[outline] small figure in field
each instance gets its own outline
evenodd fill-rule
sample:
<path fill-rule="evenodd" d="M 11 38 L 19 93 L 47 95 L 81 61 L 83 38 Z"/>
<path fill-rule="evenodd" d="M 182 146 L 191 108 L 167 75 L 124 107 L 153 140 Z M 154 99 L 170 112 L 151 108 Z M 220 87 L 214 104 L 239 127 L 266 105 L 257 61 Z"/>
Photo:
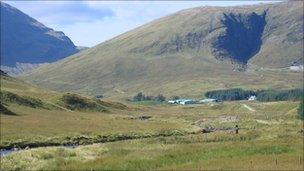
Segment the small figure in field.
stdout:
<path fill-rule="evenodd" d="M 238 134 L 239 128 L 237 124 L 235 127 L 235 133 Z"/>

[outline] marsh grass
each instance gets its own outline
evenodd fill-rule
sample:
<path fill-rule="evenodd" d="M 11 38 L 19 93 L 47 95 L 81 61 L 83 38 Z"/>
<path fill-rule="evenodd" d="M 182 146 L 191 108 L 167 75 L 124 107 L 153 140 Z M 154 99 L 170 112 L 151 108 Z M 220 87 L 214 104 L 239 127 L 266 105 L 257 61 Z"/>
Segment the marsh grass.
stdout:
<path fill-rule="evenodd" d="M 232 141 L 228 140 L 217 142 L 208 142 L 203 143 L 198 139 L 204 139 L 203 135 L 188 135 L 183 137 L 186 141 L 182 142 L 178 141 L 169 144 L 163 141 L 159 141 L 160 138 L 151 138 L 143 140 L 132 140 L 121 142 L 108 143 L 100 145 L 93 145 L 85 147 L 79 147 L 75 149 L 50 148 L 44 149 L 38 149 L 34 152 L 40 155 L 34 157 L 35 161 L 45 160 L 39 168 L 48 167 L 53 167 L 53 164 L 56 163 L 56 169 L 63 170 L 84 170 L 90 168 L 97 170 L 146 170 L 183 168 L 191 169 L 199 167 L 211 167 L 218 166 L 218 168 L 225 168 L 226 165 L 230 166 L 244 164 L 250 167 L 250 161 L 257 161 L 259 158 L 270 159 L 274 162 L 267 164 L 275 167 L 274 159 L 280 159 L 281 165 L 276 166 L 280 169 L 285 167 L 281 164 L 293 159 L 300 154 L 300 149 L 295 148 L 280 141 L 275 145 L 268 141 L 249 140 L 245 141 Z M 7 166 L 12 165 L 19 165 L 13 162 L 18 160 L 5 160 L 13 163 L 4 164 Z M 296 159 L 294 162 L 294 168 L 298 168 L 301 166 Z M 89 152 L 93 159 L 91 159 L 82 152 Z M 212 163 L 217 160 L 217 165 L 210 165 L 207 163 Z M 103 149 L 101 152 L 93 152 L 98 149 Z M 233 163 L 222 162 L 228 159 Z M 246 163 L 241 159 L 246 157 Z M 163 139 L 170 139 L 173 137 L 166 137 Z M 20 156 L 16 154 L 15 159 Z M 14 154 L 7 158 L 12 158 Z M 283 159 L 281 156 L 287 156 Z M 21 157 L 26 157 L 25 154 Z M 255 165 L 260 163 L 254 163 Z"/>
<path fill-rule="evenodd" d="M 221 170 L 225 169 L 238 170 L 301 170 L 304 166 L 299 163 L 299 156 L 303 156 L 303 135 L 299 132 L 304 123 L 296 117 L 297 102 L 248 103 L 242 102 L 224 103 L 219 109 L 208 105 L 186 106 L 145 106 L 139 111 L 125 111 L 124 113 L 114 114 L 63 112 L 57 115 L 51 111 L 41 109 L 41 113 L 33 115 L 25 112 L 20 117 L 27 117 L 40 118 L 39 122 L 47 124 L 51 123 L 62 129 L 36 129 L 37 125 L 26 122 L 21 124 L 24 128 L 30 126 L 32 131 L 41 136 L 52 135 L 50 139 L 42 138 L 47 142 L 58 141 L 85 144 L 100 142 L 104 143 L 76 147 L 72 149 L 57 147 L 38 148 L 14 153 L 2 159 L 2 168 L 9 170 L 42 170 L 46 168 L 56 170 L 174 170 L 195 170 L 210 169 Z M 1 126 L 5 141 L 18 142 L 17 137 L 23 141 L 22 133 L 32 138 L 26 141 L 33 142 L 34 136 L 28 132 L 15 132 L 16 127 L 9 127 L 10 123 L 16 122 L 17 117 L 9 116 L 1 116 Z M 209 125 L 219 128 L 233 128 L 236 123 L 240 126 L 239 134 L 235 134 L 233 130 L 224 130 L 206 134 L 200 134 L 198 127 Z M 140 116 L 143 111 L 153 117 L 146 121 L 125 119 L 130 116 Z M 50 121 L 49 117 L 62 118 L 62 124 Z M 241 106 L 245 103 L 255 109 L 255 113 Z M 26 111 L 27 108 L 17 106 L 11 109 Z M 89 129 L 83 130 L 88 126 L 88 122 L 96 125 Z M 235 118 L 237 115 L 238 120 L 222 120 L 230 117 Z M 74 127 L 67 127 L 74 123 L 79 123 Z M 84 120 L 73 120 L 73 116 Z M 203 124 L 198 124 L 196 120 L 200 120 Z M 14 133 L 14 137 L 10 136 L 9 132 Z M 41 118 L 47 117 L 45 121 Z"/>

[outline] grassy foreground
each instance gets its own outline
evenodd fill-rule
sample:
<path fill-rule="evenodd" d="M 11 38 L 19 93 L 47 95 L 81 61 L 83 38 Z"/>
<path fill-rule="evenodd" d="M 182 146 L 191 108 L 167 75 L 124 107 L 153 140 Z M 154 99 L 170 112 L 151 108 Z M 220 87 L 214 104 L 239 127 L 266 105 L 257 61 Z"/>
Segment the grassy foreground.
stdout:
<path fill-rule="evenodd" d="M 118 113 L 94 113 L 66 112 L 58 113 L 51 111 L 47 112 L 42 109 L 41 113 L 33 114 L 27 113 L 24 107 L 14 107 L 14 112 L 25 112 L 20 116 L 1 116 L 1 140 L 15 142 L 19 139 L 31 141 L 40 137 L 64 137 L 72 135 L 93 136 L 100 134 L 106 135 L 128 134 L 132 133 L 143 134 L 159 133 L 163 131 L 181 130 L 179 134 L 173 134 L 145 137 L 138 136 L 131 140 L 116 139 L 115 142 L 111 142 L 80 146 L 73 149 L 58 147 L 44 147 L 16 152 L 1 159 L 1 167 L 5 170 L 76 170 L 88 170 L 92 169 L 99 170 L 141 170 L 145 169 L 160 170 L 175 170 L 179 169 L 186 170 L 213 169 L 272 170 L 301 170 L 303 166 L 303 134 L 301 130 L 304 124 L 297 117 L 296 110 L 299 102 L 283 102 L 261 103 L 256 102 L 250 103 L 241 101 L 212 106 L 208 105 L 180 106 L 159 105 L 153 106 L 139 105 L 137 110 L 130 111 L 126 110 Z M 207 127 L 213 127 L 219 130 L 208 134 L 186 134 Z M 147 120 L 139 120 L 135 118 L 143 113 L 153 117 Z M 240 132 L 237 136 L 232 130 L 236 123 L 240 126 Z"/>
<path fill-rule="evenodd" d="M 1 115 L 1 135 L 0 148 L 6 148 L 19 147 L 24 148 L 28 146 L 31 147 L 56 145 L 75 144 L 90 144 L 98 142 L 106 142 L 125 139 L 144 138 L 164 135 L 165 136 L 173 134 L 175 130 L 187 131 L 191 129 L 191 127 L 195 128 L 195 126 L 188 126 L 185 122 L 163 121 L 157 118 L 152 118 L 147 121 L 138 119 L 141 115 L 141 111 L 130 111 L 122 115 L 123 111 L 116 111 L 120 114 L 114 112 L 110 113 L 99 113 L 89 112 L 67 111 L 39 109 L 10 104 L 9 109 L 14 112 L 19 114 L 17 116 L 7 115 Z"/>

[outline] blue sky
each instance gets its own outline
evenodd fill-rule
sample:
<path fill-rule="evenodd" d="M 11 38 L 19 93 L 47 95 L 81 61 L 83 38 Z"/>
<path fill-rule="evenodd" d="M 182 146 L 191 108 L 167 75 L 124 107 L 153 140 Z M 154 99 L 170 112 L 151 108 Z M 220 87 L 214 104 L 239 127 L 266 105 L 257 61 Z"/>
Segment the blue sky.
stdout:
<path fill-rule="evenodd" d="M 59 31 L 63 31 L 68 36 L 69 36 L 76 45 L 87 46 L 91 47 L 125 32 L 155 19 L 178 11 L 184 9 L 200 6 L 225 6 L 246 5 L 262 3 L 270 3 L 275 1 L 3 1 L 15 7 L 41 22 L 45 25 Z"/>

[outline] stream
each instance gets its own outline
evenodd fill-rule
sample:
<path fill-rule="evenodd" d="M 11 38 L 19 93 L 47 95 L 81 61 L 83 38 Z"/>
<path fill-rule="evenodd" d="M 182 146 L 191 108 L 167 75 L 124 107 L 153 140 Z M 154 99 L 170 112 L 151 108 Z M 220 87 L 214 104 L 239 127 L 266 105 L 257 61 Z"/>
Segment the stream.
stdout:
<path fill-rule="evenodd" d="M 31 149 L 35 149 L 34 148 L 24 149 L 13 148 L 11 149 L 0 150 L 0 157 L 2 158 L 10 154 L 15 152 L 27 150 Z M 63 146 L 55 146 L 58 147 L 71 148 L 75 148 L 79 146 L 80 145 L 65 145 Z M 42 148 L 40 147 L 35 147 L 38 148 Z"/>

